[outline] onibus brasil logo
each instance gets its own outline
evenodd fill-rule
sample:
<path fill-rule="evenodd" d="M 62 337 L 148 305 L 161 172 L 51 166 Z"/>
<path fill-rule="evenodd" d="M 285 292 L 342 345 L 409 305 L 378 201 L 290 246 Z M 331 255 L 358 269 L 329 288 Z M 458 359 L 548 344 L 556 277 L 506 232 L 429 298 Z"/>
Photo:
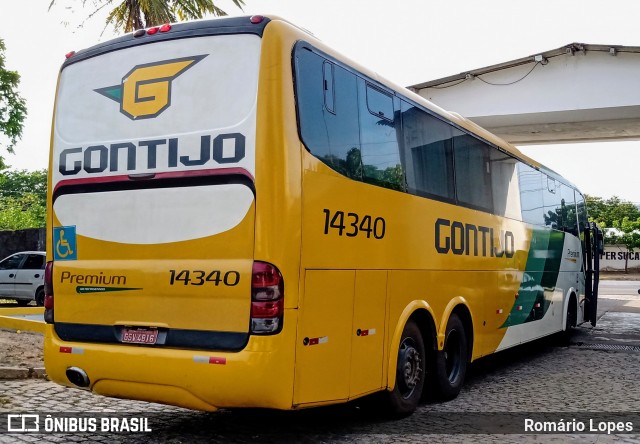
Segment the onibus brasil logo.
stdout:
<path fill-rule="evenodd" d="M 170 106 L 172 81 L 207 56 L 207 54 L 188 57 L 172 59 L 146 64 L 137 65 L 123 77 L 121 84 L 100 88 L 94 91 L 119 103 L 121 113 L 133 120 L 152 118 L 156 117 Z"/>

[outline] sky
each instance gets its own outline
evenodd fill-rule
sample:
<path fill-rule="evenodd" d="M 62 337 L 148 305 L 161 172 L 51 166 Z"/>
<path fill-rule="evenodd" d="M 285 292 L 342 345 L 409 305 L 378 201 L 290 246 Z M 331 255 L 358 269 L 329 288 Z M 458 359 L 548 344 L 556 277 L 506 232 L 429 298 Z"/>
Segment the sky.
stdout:
<path fill-rule="evenodd" d="M 215 3 L 232 15 L 253 14 L 275 14 L 303 27 L 337 50 L 400 85 L 411 85 L 557 48 L 572 42 L 634 46 L 640 46 L 638 22 L 640 3 L 627 0 L 539 0 L 533 1 L 497 0 L 394 0 L 245 0 L 244 13 L 229 0 L 220 0 Z M 50 0 L 0 0 L 0 15 L 3 19 L 0 34 L 6 45 L 6 67 L 21 74 L 20 92 L 27 102 L 28 113 L 21 141 L 15 146 L 15 154 L 0 152 L 13 169 L 37 170 L 47 167 L 53 106 L 58 72 L 67 52 L 88 47 L 116 36 L 104 23 L 105 11 L 100 11 L 87 21 L 93 1 L 86 0 L 87 8 L 81 9 L 82 0 L 60 0 L 49 10 Z M 566 177 L 585 193 L 606 198 L 615 195 L 640 204 L 640 181 L 638 171 L 640 145 L 639 141 L 520 147 L 522 151 Z"/>

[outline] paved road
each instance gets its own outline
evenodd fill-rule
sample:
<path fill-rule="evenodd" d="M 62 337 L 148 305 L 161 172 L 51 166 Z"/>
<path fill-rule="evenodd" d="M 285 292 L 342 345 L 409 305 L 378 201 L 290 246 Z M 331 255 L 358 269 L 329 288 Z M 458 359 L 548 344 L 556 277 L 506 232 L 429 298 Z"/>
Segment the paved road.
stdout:
<path fill-rule="evenodd" d="M 220 442 L 343 442 L 351 443 L 391 442 L 589 442 L 640 442 L 640 309 L 639 282 L 614 283 L 604 282 L 601 288 L 598 327 L 582 326 L 577 328 L 570 346 L 562 345 L 553 337 L 479 360 L 471 366 L 463 391 L 457 399 L 443 404 L 427 399 L 412 417 L 391 421 L 378 417 L 368 404 L 364 402 L 298 412 L 283 412 L 256 410 L 209 413 L 193 412 L 160 405 L 103 398 L 81 390 L 69 389 L 41 380 L 0 381 L 0 412 L 49 413 L 71 416 L 84 412 L 114 416 L 124 414 L 145 415 L 153 432 L 144 433 L 24 434 L 0 435 L 0 442 L 115 442 L 130 443 L 165 442 L 184 443 L 197 441 Z M 521 431 L 526 418 L 538 421 L 585 423 L 588 432 L 590 418 L 596 426 L 616 420 L 632 423 L 635 434 L 599 434 L 571 433 L 547 435 L 499 434 L 454 434 L 459 431 L 500 432 Z M 602 412 L 630 412 L 621 417 L 608 417 Z"/>
<path fill-rule="evenodd" d="M 640 313 L 640 296 L 638 292 L 640 288 L 640 281 L 614 281 L 607 280 L 600 281 L 599 292 L 603 297 L 599 299 L 598 308 L 598 312 L 601 314 L 609 311 L 613 311 L 635 313 Z"/>
<path fill-rule="evenodd" d="M 637 295 L 640 288 L 640 281 L 607 280 L 599 280 L 599 291 L 604 295 Z"/>

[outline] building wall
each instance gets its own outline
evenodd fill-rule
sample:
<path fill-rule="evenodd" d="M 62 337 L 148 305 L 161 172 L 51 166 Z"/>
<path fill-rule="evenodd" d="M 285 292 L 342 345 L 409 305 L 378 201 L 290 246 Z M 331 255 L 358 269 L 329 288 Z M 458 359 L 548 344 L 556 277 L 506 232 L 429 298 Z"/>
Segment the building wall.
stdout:
<path fill-rule="evenodd" d="M 11 231 L 0 231 L 0 259 L 4 258 L 14 253 L 21 251 L 44 251 L 46 243 L 46 232 L 44 228 L 38 229 L 30 229 Z"/>
<path fill-rule="evenodd" d="M 640 251 L 636 250 L 635 252 L 629 253 L 625 245 L 605 245 L 605 252 L 600 259 L 600 270 L 605 271 L 625 271 L 625 259 L 627 259 L 627 267 L 629 270 L 640 271 Z"/>

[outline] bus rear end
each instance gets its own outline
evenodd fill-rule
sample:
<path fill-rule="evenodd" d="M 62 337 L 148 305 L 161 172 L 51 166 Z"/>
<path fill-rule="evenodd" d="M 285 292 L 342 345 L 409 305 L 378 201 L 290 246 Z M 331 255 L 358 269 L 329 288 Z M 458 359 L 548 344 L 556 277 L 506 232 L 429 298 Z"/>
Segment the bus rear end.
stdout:
<path fill-rule="evenodd" d="M 283 330 L 283 276 L 275 265 L 255 260 L 256 190 L 256 117 L 262 38 L 267 20 L 253 22 L 245 17 L 160 27 L 130 35 L 71 55 L 61 68 L 54 116 L 49 185 L 50 195 L 45 307 L 48 326 L 44 360 L 49 377 L 58 383 L 85 388 L 104 395 L 161 402 L 204 410 L 252 405 L 284 408 L 291 407 L 291 385 L 285 381 L 292 372 L 293 358 L 276 343 L 287 340 Z M 279 373 L 282 384 L 264 378 L 262 372 Z M 252 400 L 261 391 L 261 401 Z"/>

